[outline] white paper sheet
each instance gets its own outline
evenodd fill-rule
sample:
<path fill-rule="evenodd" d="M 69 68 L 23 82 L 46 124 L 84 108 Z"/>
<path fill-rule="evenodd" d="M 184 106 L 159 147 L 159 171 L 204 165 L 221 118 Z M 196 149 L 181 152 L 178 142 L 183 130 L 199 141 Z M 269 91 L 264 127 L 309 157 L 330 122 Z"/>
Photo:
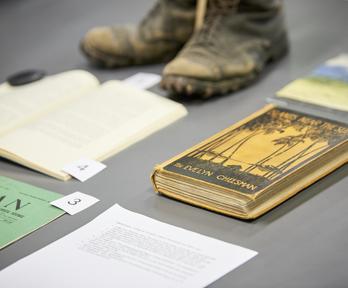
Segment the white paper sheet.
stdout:
<path fill-rule="evenodd" d="M 0 272 L 0 282 L 2 287 L 44 287 L 57 288 L 80 287 L 131 287 L 172 288 L 181 287 L 188 288 L 205 287 L 255 256 L 257 252 L 211 238 L 157 221 L 139 214 L 128 211 L 117 205 L 115 205 L 86 225 L 63 238 L 6 268 Z"/>

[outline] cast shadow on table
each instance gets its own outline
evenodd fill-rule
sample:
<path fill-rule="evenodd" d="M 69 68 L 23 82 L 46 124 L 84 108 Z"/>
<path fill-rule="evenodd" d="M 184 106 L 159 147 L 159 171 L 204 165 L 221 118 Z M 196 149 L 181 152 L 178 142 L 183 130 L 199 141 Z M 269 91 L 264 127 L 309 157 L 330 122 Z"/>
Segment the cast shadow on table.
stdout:
<path fill-rule="evenodd" d="M 343 166 L 332 172 L 323 178 L 317 181 L 308 187 L 299 192 L 281 204 L 272 209 L 262 216 L 251 222 L 255 223 L 263 223 L 268 224 L 282 217 L 294 209 L 298 207 L 317 195 L 323 192 L 327 189 L 347 176 L 348 172 L 348 164 L 343 165 Z"/>
<path fill-rule="evenodd" d="M 27 167 L 0 156 L 0 162 L 1 166 L 0 175 L 11 178 L 11 176 L 18 178 L 23 179 L 22 182 L 29 182 L 25 180 L 27 179 L 36 180 L 42 178 L 42 174 L 43 175 L 49 179 L 55 179 L 51 177 Z M 1 171 L 4 170 L 4 172 Z"/>
<path fill-rule="evenodd" d="M 275 221 L 279 219 L 298 207 L 304 204 L 312 198 L 319 194 L 323 192 L 327 189 L 347 176 L 348 172 L 348 164 L 346 164 L 341 167 L 301 191 L 266 213 L 255 219 L 242 219 L 212 211 L 190 204 L 168 197 L 161 193 L 160 196 L 175 202 L 194 207 L 196 209 L 207 211 L 207 213 L 211 213 L 223 216 L 237 221 L 241 223 L 246 223 L 258 225 L 262 226 L 266 226 Z"/>
<path fill-rule="evenodd" d="M 63 181 L 47 175 L 39 171 L 30 168 L 0 156 L 0 165 L 1 163 L 0 171 L 0 175 L 3 176 L 32 185 L 36 186 L 38 185 L 34 183 L 40 182 L 40 188 L 45 189 L 59 193 L 69 193 L 74 186 L 78 186 L 81 182 L 73 178 L 67 181 Z M 60 190 L 55 191 L 55 188 L 59 187 Z M 69 186 L 65 185 L 69 183 Z"/>

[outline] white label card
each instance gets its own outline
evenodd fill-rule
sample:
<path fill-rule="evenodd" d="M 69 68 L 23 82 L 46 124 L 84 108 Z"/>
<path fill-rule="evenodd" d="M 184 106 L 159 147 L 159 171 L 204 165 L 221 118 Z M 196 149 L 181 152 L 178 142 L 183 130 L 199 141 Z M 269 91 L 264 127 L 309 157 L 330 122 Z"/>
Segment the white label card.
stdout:
<path fill-rule="evenodd" d="M 100 200 L 92 196 L 79 192 L 74 192 L 74 193 L 54 201 L 50 203 L 50 204 L 59 208 L 71 215 L 73 215 L 87 208 L 100 201 Z"/>
<path fill-rule="evenodd" d="M 82 157 L 62 167 L 61 166 L 61 170 L 69 174 L 80 181 L 83 182 L 87 180 L 103 170 L 107 167 L 105 164 L 83 157 Z"/>
<path fill-rule="evenodd" d="M 123 82 L 134 87 L 136 87 L 142 89 L 147 89 L 152 87 L 160 82 L 163 76 L 151 73 L 145 73 L 141 72 L 127 78 L 123 80 Z"/>

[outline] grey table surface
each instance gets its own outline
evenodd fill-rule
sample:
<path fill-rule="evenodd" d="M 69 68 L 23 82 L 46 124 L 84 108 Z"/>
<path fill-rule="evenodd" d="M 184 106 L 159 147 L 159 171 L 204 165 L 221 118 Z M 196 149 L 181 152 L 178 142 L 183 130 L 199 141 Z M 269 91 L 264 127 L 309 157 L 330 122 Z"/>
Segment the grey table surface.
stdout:
<path fill-rule="evenodd" d="M 343 52 L 348 52 L 348 2 L 336 0 L 286 0 L 285 9 L 291 45 L 289 53 L 278 62 L 270 65 L 251 87 L 223 97 L 215 97 L 207 101 L 186 99 L 172 95 L 154 86 L 151 91 L 177 100 L 187 107 L 189 115 L 105 161 L 108 168 L 83 184 L 74 179 L 63 182 L 0 158 L 0 175 L 4 176 L 66 195 L 76 191 L 81 191 L 99 198 L 99 203 L 74 216 L 65 215 L 15 243 L 0 251 L 0 270 L 79 228 L 116 203 L 130 210 L 176 226 L 258 251 L 259 255 L 212 284 L 212 287 L 348 287 L 348 176 L 348 165 L 343 166 L 255 221 L 247 222 L 215 213 L 155 194 L 149 176 L 155 166 L 251 114 L 264 106 L 266 98 L 294 79 L 301 76 L 327 59 Z M 115 23 L 137 23 L 153 5 L 154 0 L 95 0 L 0 0 L 0 82 L 5 81 L 7 75 L 27 68 L 41 68 L 52 74 L 74 69 L 84 69 L 96 75 L 101 82 L 111 79 L 123 79 L 138 72 L 150 72 L 160 74 L 165 64 L 160 64 L 109 70 L 99 69 L 87 63 L 78 50 L 78 43 L 87 30 L 94 26 Z"/>

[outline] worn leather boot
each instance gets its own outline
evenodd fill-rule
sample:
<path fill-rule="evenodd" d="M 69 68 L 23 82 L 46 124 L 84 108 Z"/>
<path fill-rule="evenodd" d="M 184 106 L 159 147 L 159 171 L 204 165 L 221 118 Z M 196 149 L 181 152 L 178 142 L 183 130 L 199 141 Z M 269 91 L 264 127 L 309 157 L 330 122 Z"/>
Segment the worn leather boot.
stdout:
<path fill-rule="evenodd" d="M 159 86 L 165 89 L 187 94 L 197 94 L 206 99 L 215 94 L 225 94 L 250 84 L 256 75 L 260 73 L 267 62 L 278 58 L 287 50 L 288 44 L 282 9 L 282 2 L 278 0 L 209 0 L 209 2 L 203 24 L 200 29 L 193 34 L 188 42 L 173 61 L 167 64 L 163 72 L 163 79 Z"/>
<path fill-rule="evenodd" d="M 143 21 L 138 25 L 116 25 L 108 27 L 97 27 L 90 30 L 82 41 L 80 46 L 83 53 L 93 62 L 102 66 L 110 68 L 161 62 L 171 60 L 188 40 L 193 31 L 195 16 L 196 0 L 158 0 L 157 4 Z"/>

